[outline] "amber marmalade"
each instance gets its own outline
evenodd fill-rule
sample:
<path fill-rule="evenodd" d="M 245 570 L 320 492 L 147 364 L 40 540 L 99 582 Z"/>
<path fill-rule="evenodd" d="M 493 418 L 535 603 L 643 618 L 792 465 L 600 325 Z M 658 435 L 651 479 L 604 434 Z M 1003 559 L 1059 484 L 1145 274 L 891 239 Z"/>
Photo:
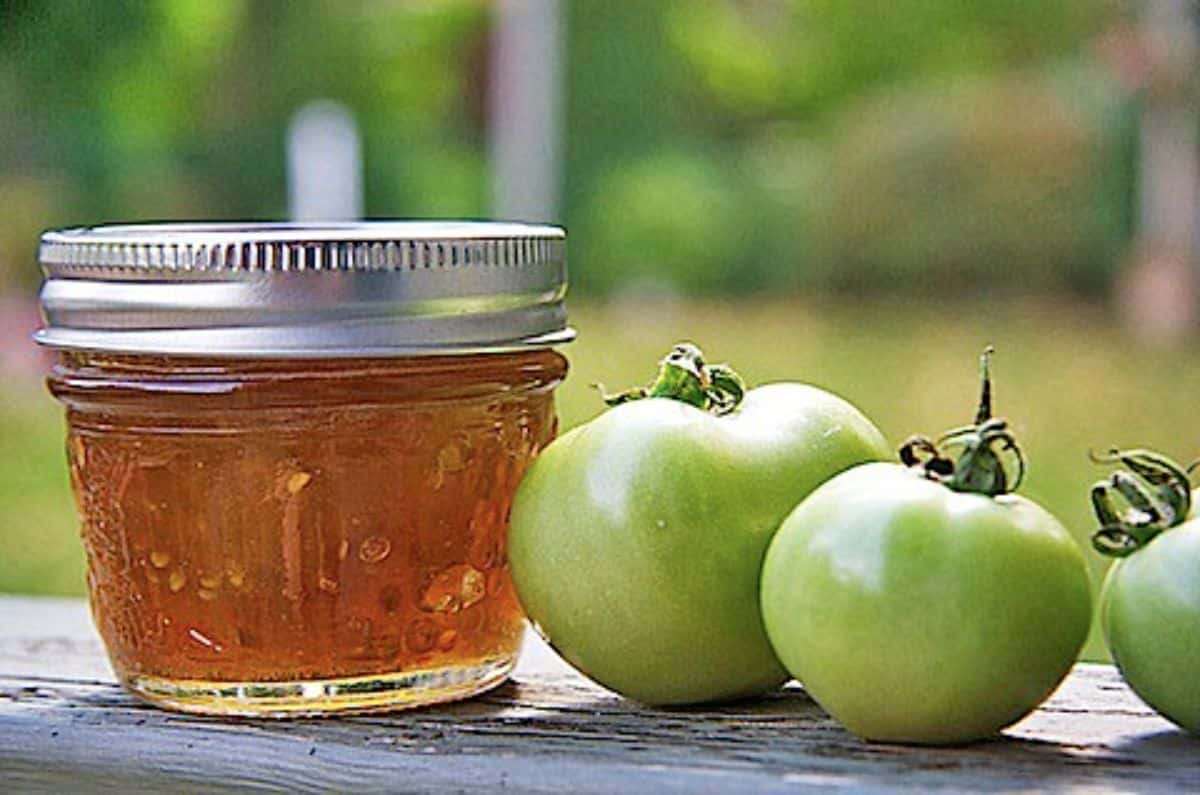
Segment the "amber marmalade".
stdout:
<path fill-rule="evenodd" d="M 252 714 L 390 708 L 410 689 L 419 703 L 460 697 L 500 682 L 515 658 L 525 624 L 506 569 L 505 538 L 510 502 L 524 469 L 556 432 L 551 391 L 565 374 L 566 360 L 550 350 L 526 353 L 391 359 L 237 360 L 65 353 L 50 379 L 51 390 L 68 406 L 68 455 L 87 554 L 92 610 L 117 673 L 133 690 L 177 708 Z"/>

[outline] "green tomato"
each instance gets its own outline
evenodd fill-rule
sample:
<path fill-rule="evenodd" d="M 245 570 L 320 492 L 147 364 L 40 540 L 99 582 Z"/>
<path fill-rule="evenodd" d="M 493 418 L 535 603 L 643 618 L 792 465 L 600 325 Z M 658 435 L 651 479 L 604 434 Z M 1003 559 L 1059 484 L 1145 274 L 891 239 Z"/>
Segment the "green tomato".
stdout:
<path fill-rule="evenodd" d="M 1053 691 L 1072 666 L 1088 632 L 1092 612 L 1089 581 L 1083 554 L 1062 525 L 1039 505 L 1016 495 L 959 491 L 897 463 L 857 466 L 822 485 L 783 522 L 766 555 L 761 584 L 762 607 L 767 633 L 781 661 L 821 706 L 851 731 L 867 740 L 929 744 L 964 743 L 989 736 L 1027 715 Z"/>
<path fill-rule="evenodd" d="M 1187 470 L 1162 454 L 1146 449 L 1113 449 L 1103 456 L 1091 456 L 1094 462 L 1125 466 L 1091 488 L 1091 498 L 1100 526 L 1092 538 L 1096 551 L 1119 559 L 1108 571 L 1101 594 L 1100 622 L 1112 656 L 1129 685 L 1151 707 L 1186 730 L 1200 734 L 1200 578 L 1200 520 L 1194 510 L 1200 491 L 1192 491 Z"/>
<path fill-rule="evenodd" d="M 781 383 L 750 390 L 736 409 L 719 416 L 679 400 L 652 396 L 662 391 L 639 390 L 612 398 L 618 405 L 551 444 L 527 471 L 513 503 L 508 548 L 512 577 L 521 601 L 539 633 L 571 664 L 606 687 L 649 704 L 685 704 L 750 696 L 781 684 L 787 677 L 767 642 L 758 606 L 758 581 L 763 554 L 777 525 L 804 495 L 837 472 L 889 454 L 881 433 L 859 412 L 844 400 L 811 386 Z M 728 382 L 729 372 L 714 370 L 712 382 Z M 740 382 L 731 391 L 741 398 Z"/>
<path fill-rule="evenodd" d="M 1101 596 L 1100 622 L 1111 653 L 1128 684 L 1149 706 L 1188 731 L 1200 734 L 1200 519 L 1193 518 L 1160 534 L 1128 557 L 1116 561 L 1107 574 Z"/>

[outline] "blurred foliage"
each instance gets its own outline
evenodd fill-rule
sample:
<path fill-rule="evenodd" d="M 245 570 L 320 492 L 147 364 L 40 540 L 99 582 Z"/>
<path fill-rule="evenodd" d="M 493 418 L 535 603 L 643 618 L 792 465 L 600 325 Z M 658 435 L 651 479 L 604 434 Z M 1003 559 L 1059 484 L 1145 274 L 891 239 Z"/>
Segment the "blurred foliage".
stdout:
<path fill-rule="evenodd" d="M 1044 81 L 1027 77 L 895 90 L 865 100 L 846 114 L 811 203 L 812 281 L 845 289 L 880 287 L 935 292 L 965 291 L 1017 283 L 1024 290 L 1075 288 L 1095 290 L 1105 284 L 1130 232 L 1125 191 L 1108 189 L 1120 144 L 1109 117 L 1115 101 L 1098 109 L 1080 107 Z"/>
<path fill-rule="evenodd" d="M 372 215 L 483 215 L 485 192 L 482 75 L 488 9 L 478 2 L 412 3 L 347 3 L 329 0 L 282 3 L 265 0 L 67 0 L 53 5 L 31 0 L 0 0 L 0 99 L 12 112 L 0 116 L 0 285 L 36 283 L 33 259 L 38 231 L 45 227 L 115 220 L 273 218 L 286 216 L 285 131 L 291 115 L 312 99 L 333 98 L 349 107 L 358 121 L 368 162 L 365 175 L 366 205 Z"/>
<path fill-rule="evenodd" d="M 1094 39 L 1123 21 L 1119 4 L 1105 0 L 987 4 L 799 0 L 784 2 L 676 0 L 649 4 L 571 4 L 567 218 L 571 225 L 576 282 L 586 289 L 668 282 L 685 291 L 746 291 L 795 287 L 928 292 L 1004 287 L 1102 289 L 1131 232 L 1131 100 L 1092 49 Z"/>
<path fill-rule="evenodd" d="M 704 293 L 802 287 L 943 289 L 1009 284 L 1094 289 L 1102 286 L 1129 236 L 1131 102 L 1093 53 L 1092 41 L 1122 20 L 1117 0 L 1017 0 L 995 3 L 804 0 L 664 0 L 648 3 L 566 0 L 565 208 L 578 289 L 610 292 L 646 284 Z M 0 286 L 34 286 L 36 233 L 45 227 L 113 220 L 282 217 L 286 212 L 284 132 L 290 116 L 308 101 L 328 97 L 351 108 L 364 135 L 366 208 L 371 216 L 479 216 L 487 213 L 486 113 L 489 7 L 481 1 L 348 3 L 337 0 L 59 0 L 0 0 L 0 149 Z"/>

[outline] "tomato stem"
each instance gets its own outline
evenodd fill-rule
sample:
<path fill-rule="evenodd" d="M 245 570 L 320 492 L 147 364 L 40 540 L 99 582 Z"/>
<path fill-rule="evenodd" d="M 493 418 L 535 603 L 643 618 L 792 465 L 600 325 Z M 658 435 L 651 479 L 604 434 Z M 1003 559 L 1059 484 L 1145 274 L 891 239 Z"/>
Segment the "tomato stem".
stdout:
<path fill-rule="evenodd" d="M 988 345 L 980 356 L 980 370 L 981 392 L 974 425 L 979 426 L 992 418 L 992 404 L 990 370 L 990 360 L 994 352 L 994 346 Z"/>
<path fill-rule="evenodd" d="M 987 346 L 980 357 L 980 397 L 974 424 L 953 429 L 943 434 L 935 441 L 924 436 L 909 437 L 899 450 L 900 459 L 908 467 L 920 470 L 925 477 L 942 483 L 953 490 L 995 496 L 1016 490 L 1023 478 L 1027 467 L 1024 456 L 1005 420 L 992 417 L 992 386 L 990 374 L 990 360 L 995 348 Z M 957 458 L 948 451 L 957 451 Z"/>
<path fill-rule="evenodd" d="M 740 404 L 745 394 L 745 385 L 740 376 L 726 364 L 706 365 L 701 350 L 692 343 L 677 343 L 660 363 L 658 372 L 653 382 L 648 387 L 636 387 L 614 394 L 606 394 L 602 385 L 597 385 L 606 404 L 612 406 L 636 400 L 657 397 L 678 400 L 717 415 L 729 414 Z"/>
<path fill-rule="evenodd" d="M 1191 509 L 1191 485 L 1188 472 L 1167 456 L 1145 449 L 1122 450 L 1114 448 L 1101 456 L 1088 452 L 1094 464 L 1123 464 L 1128 470 L 1117 470 L 1107 479 L 1094 484 L 1090 493 L 1093 509 L 1101 526 L 1092 536 L 1093 547 L 1102 554 L 1113 557 L 1125 557 L 1144 546 L 1160 533 L 1185 521 Z"/>

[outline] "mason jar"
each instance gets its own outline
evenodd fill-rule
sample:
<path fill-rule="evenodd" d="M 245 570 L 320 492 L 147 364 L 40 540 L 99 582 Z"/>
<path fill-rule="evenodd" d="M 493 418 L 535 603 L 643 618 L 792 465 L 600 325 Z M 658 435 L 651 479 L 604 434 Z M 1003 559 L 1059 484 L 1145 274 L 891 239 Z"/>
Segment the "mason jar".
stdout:
<path fill-rule="evenodd" d="M 113 226 L 48 232 L 41 241 L 43 327 L 36 340 L 60 352 L 48 386 L 66 408 L 68 467 L 81 521 L 92 614 L 118 678 L 135 694 L 166 707 L 207 714 L 287 715 L 390 710 L 468 697 L 501 683 L 514 665 L 525 623 L 510 581 L 504 548 L 510 501 L 525 468 L 556 432 L 552 392 L 566 374 L 566 360 L 552 348 L 573 338 L 565 318 L 565 235 L 557 227 L 492 223 L 377 222 L 333 225 L 226 224 Z"/>

